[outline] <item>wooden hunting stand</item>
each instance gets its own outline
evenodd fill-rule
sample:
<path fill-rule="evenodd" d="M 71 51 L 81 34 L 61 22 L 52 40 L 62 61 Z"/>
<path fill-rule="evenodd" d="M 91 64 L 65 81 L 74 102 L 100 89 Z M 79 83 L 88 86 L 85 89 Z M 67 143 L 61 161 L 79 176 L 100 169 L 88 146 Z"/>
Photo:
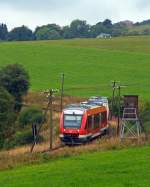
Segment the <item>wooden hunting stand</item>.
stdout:
<path fill-rule="evenodd" d="M 121 140 L 128 138 L 129 139 L 139 139 L 139 138 L 141 134 L 141 126 L 139 117 L 138 100 L 138 96 L 136 95 L 127 95 L 125 96 L 124 97 L 124 106 L 122 118 L 120 128 L 120 136 Z"/>

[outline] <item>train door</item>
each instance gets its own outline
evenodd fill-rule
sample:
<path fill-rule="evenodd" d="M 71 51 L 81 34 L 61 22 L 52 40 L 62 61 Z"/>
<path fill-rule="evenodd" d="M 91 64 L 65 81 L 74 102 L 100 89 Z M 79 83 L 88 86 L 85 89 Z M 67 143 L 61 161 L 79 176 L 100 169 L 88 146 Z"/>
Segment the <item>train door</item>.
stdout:
<path fill-rule="evenodd" d="M 91 127 L 90 131 L 92 132 L 93 135 L 96 131 L 96 116 L 94 115 L 92 115 L 92 120 Z"/>
<path fill-rule="evenodd" d="M 100 127 L 100 117 L 99 113 L 97 114 L 95 114 L 94 117 L 94 129 L 99 129 Z"/>
<path fill-rule="evenodd" d="M 87 133 L 90 133 L 92 128 L 93 122 L 92 116 L 88 116 L 87 118 L 86 127 Z"/>
<path fill-rule="evenodd" d="M 100 126 L 100 130 L 102 127 L 102 114 L 100 112 L 99 114 L 100 122 L 99 121 L 100 125 L 99 123 Z"/>
<path fill-rule="evenodd" d="M 92 116 L 88 116 L 87 120 L 86 129 L 87 129 L 87 133 L 94 133 L 96 128 L 96 122 L 95 124 L 96 120 L 94 115 L 90 115 Z"/>
<path fill-rule="evenodd" d="M 107 122 L 107 112 L 102 112 L 101 115 L 101 128 L 104 128 L 106 126 Z"/>

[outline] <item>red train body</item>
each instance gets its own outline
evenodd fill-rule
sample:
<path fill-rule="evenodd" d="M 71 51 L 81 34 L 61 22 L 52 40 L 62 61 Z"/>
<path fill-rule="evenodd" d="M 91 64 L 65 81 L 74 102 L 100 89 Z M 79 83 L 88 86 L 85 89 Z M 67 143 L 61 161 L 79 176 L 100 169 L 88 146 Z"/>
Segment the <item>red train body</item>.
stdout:
<path fill-rule="evenodd" d="M 61 141 L 67 144 L 79 144 L 87 142 L 94 138 L 98 137 L 106 131 L 108 127 L 107 122 L 109 109 L 108 111 L 108 103 L 107 99 L 103 99 L 98 97 L 94 98 L 93 100 L 93 98 L 86 102 L 79 104 L 71 105 L 64 109 L 61 115 L 60 120 L 60 137 Z"/>

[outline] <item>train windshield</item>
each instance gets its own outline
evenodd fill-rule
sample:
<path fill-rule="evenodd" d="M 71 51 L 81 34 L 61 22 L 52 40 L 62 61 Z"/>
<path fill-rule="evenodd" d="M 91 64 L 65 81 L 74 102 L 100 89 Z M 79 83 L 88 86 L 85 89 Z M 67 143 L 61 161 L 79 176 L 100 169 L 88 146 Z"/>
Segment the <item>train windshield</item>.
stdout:
<path fill-rule="evenodd" d="M 75 128 L 79 129 L 81 125 L 82 117 L 82 115 L 66 115 L 65 113 L 64 118 L 64 128 L 70 128 L 75 129 L 73 128 L 77 129 Z"/>

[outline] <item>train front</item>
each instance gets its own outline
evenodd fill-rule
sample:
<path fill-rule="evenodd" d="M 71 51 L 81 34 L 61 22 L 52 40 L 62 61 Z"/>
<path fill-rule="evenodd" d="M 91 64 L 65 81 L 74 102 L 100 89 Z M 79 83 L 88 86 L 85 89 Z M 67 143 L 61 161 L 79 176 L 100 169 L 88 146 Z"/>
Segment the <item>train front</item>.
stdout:
<path fill-rule="evenodd" d="M 81 108 L 76 106 L 71 106 L 65 109 L 64 109 L 61 115 L 60 122 L 60 137 L 61 141 L 65 143 L 66 144 L 80 144 L 86 142 L 87 138 L 86 140 L 85 135 L 84 137 L 85 131 L 83 127 L 85 126 L 86 117 L 84 109 Z"/>

